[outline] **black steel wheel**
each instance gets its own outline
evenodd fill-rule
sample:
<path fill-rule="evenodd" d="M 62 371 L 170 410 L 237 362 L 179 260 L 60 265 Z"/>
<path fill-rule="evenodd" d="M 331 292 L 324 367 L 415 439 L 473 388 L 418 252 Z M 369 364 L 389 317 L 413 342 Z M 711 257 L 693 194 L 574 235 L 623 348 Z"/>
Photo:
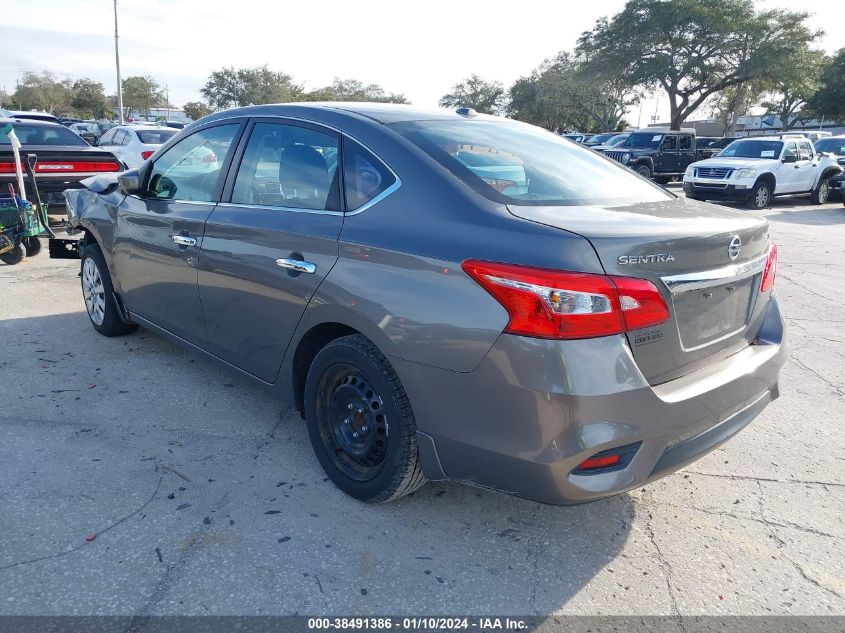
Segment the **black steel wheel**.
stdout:
<path fill-rule="evenodd" d="M 382 502 L 394 499 L 414 491 L 425 483 L 419 460 L 416 439 L 416 425 L 408 398 L 397 375 L 387 359 L 372 342 L 362 335 L 351 335 L 332 341 L 319 352 L 311 364 L 306 381 L 305 392 L 306 419 L 313 448 L 325 472 L 341 490 L 362 501 Z"/>
<path fill-rule="evenodd" d="M 42 250 L 42 246 L 40 241 L 38 237 L 27 237 L 22 240 L 25 248 L 27 257 L 32 257 L 38 254 Z"/>

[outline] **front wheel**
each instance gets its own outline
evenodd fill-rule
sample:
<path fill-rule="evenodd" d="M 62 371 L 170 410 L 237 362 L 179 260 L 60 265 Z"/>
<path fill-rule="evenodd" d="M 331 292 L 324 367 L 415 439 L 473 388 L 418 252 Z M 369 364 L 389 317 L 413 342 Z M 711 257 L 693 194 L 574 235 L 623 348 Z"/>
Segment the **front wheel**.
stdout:
<path fill-rule="evenodd" d="M 748 207 L 755 210 L 763 210 L 769 206 L 771 199 L 771 188 L 769 184 L 765 182 L 758 182 L 755 185 L 747 202 Z"/>
<path fill-rule="evenodd" d="M 88 316 L 94 328 L 101 334 L 109 337 L 127 334 L 137 329 L 137 324 L 126 324 L 120 318 L 114 298 L 113 287 L 105 260 L 99 247 L 95 244 L 89 244 L 83 248 L 81 256 L 81 281 L 83 296 Z"/>
<path fill-rule="evenodd" d="M 827 202 L 830 195 L 830 184 L 828 179 L 822 179 L 814 191 L 810 194 L 810 202 L 815 205 L 821 205 Z"/>
<path fill-rule="evenodd" d="M 390 501 L 418 489 L 425 483 L 418 454 L 415 421 L 409 400 L 395 371 L 387 359 L 372 342 L 362 335 L 350 335 L 332 341 L 317 354 L 308 372 L 305 389 L 306 420 L 312 446 L 322 467 L 338 488 L 361 501 L 374 502 Z"/>
<path fill-rule="evenodd" d="M 645 178 L 650 179 L 652 178 L 652 171 L 650 167 L 646 164 L 641 164 L 636 166 L 635 170 L 637 173 Z"/>

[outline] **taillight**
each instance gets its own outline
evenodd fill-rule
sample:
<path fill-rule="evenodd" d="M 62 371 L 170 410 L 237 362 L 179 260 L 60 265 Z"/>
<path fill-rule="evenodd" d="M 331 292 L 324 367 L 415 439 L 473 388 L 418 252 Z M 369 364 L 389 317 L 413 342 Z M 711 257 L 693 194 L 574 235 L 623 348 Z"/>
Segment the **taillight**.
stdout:
<path fill-rule="evenodd" d="M 216 163 L 217 161 L 217 157 L 215 153 L 213 152 L 209 152 L 211 153 L 205 154 L 202 158 L 202 162 L 207 163 Z"/>
<path fill-rule="evenodd" d="M 497 192 L 502 193 L 507 189 L 512 187 L 516 187 L 517 183 L 515 181 L 502 179 L 490 178 L 483 178 L 483 180 L 497 191 Z"/>
<path fill-rule="evenodd" d="M 772 289 L 775 279 L 777 259 L 777 246 L 773 243 L 771 243 L 766 262 L 764 267 L 760 290 L 766 292 Z"/>
<path fill-rule="evenodd" d="M 36 162 L 35 173 L 83 173 L 106 172 L 115 172 L 120 171 L 119 164 L 112 162 L 93 162 L 71 161 L 44 161 L 46 162 Z M 0 163 L 0 173 L 14 173 L 15 167 L 13 163 Z"/>
<path fill-rule="evenodd" d="M 155 150 L 147 150 L 140 153 L 143 160 L 147 160 L 149 157 L 153 155 Z"/>
<path fill-rule="evenodd" d="M 656 287 L 647 280 L 554 270 L 497 263 L 468 260 L 462 264 L 463 270 L 499 301 L 508 312 L 510 319 L 505 332 L 539 338 L 560 339 L 575 339 L 605 336 L 659 324 L 667 320 L 669 316 L 668 308 Z"/>

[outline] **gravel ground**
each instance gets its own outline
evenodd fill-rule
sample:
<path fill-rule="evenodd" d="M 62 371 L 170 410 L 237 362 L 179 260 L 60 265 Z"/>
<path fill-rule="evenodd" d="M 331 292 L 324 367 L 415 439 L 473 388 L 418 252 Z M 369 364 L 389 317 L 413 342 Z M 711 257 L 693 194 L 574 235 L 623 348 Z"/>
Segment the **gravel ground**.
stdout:
<path fill-rule="evenodd" d="M 313 456 L 302 421 L 252 387 L 143 330 L 125 338 L 107 339 L 97 335 L 87 322 L 77 280 L 78 261 L 50 261 L 45 253 L 14 267 L 0 265 L 0 381 L 5 395 L 0 406 L 0 614 L 435 614 L 439 613 L 580 614 L 845 614 L 845 442 L 845 269 L 845 208 L 839 203 L 814 208 L 787 198 L 766 212 L 780 253 L 777 288 L 789 326 L 790 358 L 782 373 L 781 396 L 752 425 L 720 449 L 675 474 L 635 492 L 579 507 L 551 507 L 457 484 L 437 483 L 393 504 L 368 507 L 342 495 L 326 478 Z"/>

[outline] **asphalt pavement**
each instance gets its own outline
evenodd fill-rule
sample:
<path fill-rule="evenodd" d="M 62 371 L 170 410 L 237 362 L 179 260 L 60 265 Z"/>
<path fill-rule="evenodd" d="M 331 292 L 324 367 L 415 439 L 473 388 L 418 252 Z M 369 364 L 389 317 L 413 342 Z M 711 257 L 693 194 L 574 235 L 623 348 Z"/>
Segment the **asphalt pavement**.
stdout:
<path fill-rule="evenodd" d="M 582 506 L 552 507 L 462 485 L 438 482 L 390 505 L 364 505 L 344 495 L 327 480 L 312 453 L 303 421 L 250 385 L 143 330 L 127 337 L 108 339 L 95 334 L 85 315 L 75 261 L 50 260 L 45 252 L 14 267 L 0 267 L 0 614 L 486 614 L 845 614 L 845 263 L 845 209 L 839 202 L 816 207 L 781 198 L 766 213 L 780 254 L 776 286 L 789 327 L 789 360 L 781 375 L 781 396 L 754 423 L 721 448 L 679 472 L 634 492 Z"/>

